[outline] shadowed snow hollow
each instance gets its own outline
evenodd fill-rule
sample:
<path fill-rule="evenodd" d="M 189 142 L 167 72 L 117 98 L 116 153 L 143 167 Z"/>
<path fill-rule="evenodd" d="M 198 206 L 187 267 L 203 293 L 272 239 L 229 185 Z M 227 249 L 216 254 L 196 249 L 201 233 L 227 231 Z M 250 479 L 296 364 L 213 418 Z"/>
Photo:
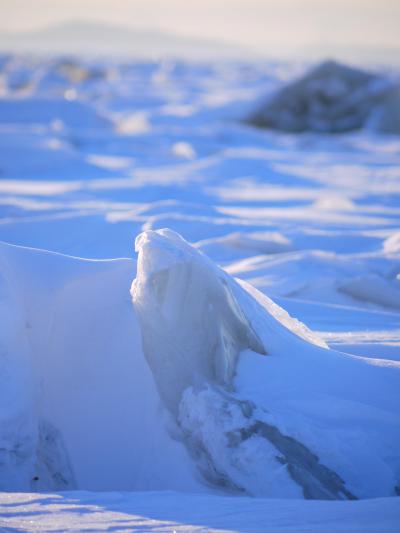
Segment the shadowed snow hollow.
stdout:
<path fill-rule="evenodd" d="M 378 473 L 385 451 L 393 449 L 397 432 L 396 388 L 399 384 L 397 368 L 328 350 L 310 331 L 267 298 L 246 284 L 237 282 L 171 230 L 146 231 L 136 239 L 136 249 L 139 253 L 137 276 L 131 291 L 141 327 L 144 351 L 154 375 L 161 397 L 180 425 L 188 448 L 204 476 L 212 483 L 231 490 L 272 497 L 300 497 L 326 499 L 341 499 L 393 493 L 395 489 L 397 459 L 385 459 L 387 466 Z M 383 433 L 378 435 L 371 431 L 362 414 L 365 409 L 386 412 Z M 356 434 L 360 440 L 357 450 L 347 444 Z M 322 422 L 332 420 L 336 435 L 332 440 L 331 425 Z"/>

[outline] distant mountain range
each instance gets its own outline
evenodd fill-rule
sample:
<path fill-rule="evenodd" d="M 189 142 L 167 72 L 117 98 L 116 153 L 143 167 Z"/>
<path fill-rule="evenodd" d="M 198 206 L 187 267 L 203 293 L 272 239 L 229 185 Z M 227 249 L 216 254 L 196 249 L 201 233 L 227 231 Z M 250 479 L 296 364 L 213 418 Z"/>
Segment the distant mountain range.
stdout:
<path fill-rule="evenodd" d="M 39 54 L 74 54 L 94 56 L 114 56 L 124 58 L 130 57 L 147 59 L 171 57 L 176 58 L 206 60 L 232 59 L 275 60 L 284 59 L 314 61 L 330 58 L 357 64 L 390 64 L 398 67 L 400 62 L 400 46 L 392 48 L 371 46 L 366 43 L 363 47 L 347 45 L 343 43 L 330 46 L 310 45 L 295 46 L 291 42 L 258 49 L 219 41 L 169 33 L 161 30 L 139 29 L 99 22 L 77 20 L 50 26 L 42 29 L 22 32 L 0 32 L 0 52 L 15 52 Z"/>
<path fill-rule="evenodd" d="M 206 40 L 167 33 L 162 31 L 134 29 L 95 22 L 73 21 L 38 30 L 8 33 L 3 31 L 0 35 L 0 51 L 25 52 L 41 54 L 77 54 L 130 56 L 147 58 L 154 57 L 182 57 L 203 59 L 216 58 L 246 58 L 257 55 L 252 50 L 218 41 Z"/>

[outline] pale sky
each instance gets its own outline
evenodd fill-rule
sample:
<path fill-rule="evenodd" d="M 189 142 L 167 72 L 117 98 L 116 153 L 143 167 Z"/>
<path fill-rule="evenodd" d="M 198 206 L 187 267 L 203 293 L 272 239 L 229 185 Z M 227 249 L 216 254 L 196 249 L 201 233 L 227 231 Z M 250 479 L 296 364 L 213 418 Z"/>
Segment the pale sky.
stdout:
<path fill-rule="evenodd" d="M 23 30 L 36 28 L 73 19 L 108 22 L 136 28 L 161 29 L 171 32 L 199 37 L 217 39 L 262 50 L 264 46 L 277 51 L 281 48 L 316 46 L 322 48 L 354 46 L 359 47 L 400 48 L 400 0 L 0 0 L 1 15 L 0 20 L 0 30 Z"/>

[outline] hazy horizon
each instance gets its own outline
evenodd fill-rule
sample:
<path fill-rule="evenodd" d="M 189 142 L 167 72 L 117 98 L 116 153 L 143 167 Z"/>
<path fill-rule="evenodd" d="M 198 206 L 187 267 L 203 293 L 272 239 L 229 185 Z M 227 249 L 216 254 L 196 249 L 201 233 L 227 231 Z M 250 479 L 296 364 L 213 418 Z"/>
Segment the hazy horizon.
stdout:
<path fill-rule="evenodd" d="M 256 53 L 280 56 L 307 54 L 347 56 L 354 52 L 365 54 L 375 51 L 382 53 L 400 51 L 400 40 L 398 36 L 398 28 L 400 20 L 400 4 L 392 0 L 386 0 L 378 4 L 371 0 L 353 0 L 351 6 L 344 0 L 329 3 L 323 0 L 282 0 L 278 3 L 271 0 L 250 0 L 246 2 L 235 0 L 204 0 L 200 2 L 192 0 L 189 5 L 181 0 L 172 0 L 167 4 L 161 0 L 149 0 L 145 2 L 137 0 L 88 0 L 81 2 L 74 0 L 61 0 L 54 2 L 47 0 L 36 0 L 34 11 L 28 2 L 23 0 L 3 0 L 3 16 L 0 22 L 0 28 L 7 32 L 27 32 L 73 21 L 124 27 L 133 30 L 155 31 L 188 38 L 209 40 L 245 48 Z"/>

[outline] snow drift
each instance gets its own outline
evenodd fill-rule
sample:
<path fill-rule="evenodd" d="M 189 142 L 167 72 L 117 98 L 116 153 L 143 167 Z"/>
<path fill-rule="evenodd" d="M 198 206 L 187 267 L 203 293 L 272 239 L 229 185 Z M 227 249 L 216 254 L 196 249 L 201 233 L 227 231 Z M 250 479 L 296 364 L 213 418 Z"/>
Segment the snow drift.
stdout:
<path fill-rule="evenodd" d="M 88 261 L 47 252 L 13 246 L 2 243 L 0 247 L 0 316 L 1 321 L 0 364 L 0 490 L 28 491 L 80 489 L 99 490 L 203 490 L 198 475 L 183 445 L 167 433 L 168 416 L 162 407 L 150 372 L 143 355 L 138 324 L 129 298 L 129 289 L 136 265 L 133 260 Z"/>
<path fill-rule="evenodd" d="M 368 127 L 378 132 L 396 134 L 400 133 L 400 87 L 384 77 L 332 61 L 325 61 L 299 79 L 282 88 L 252 113 L 248 120 L 249 123 L 258 127 L 275 129 L 295 133 L 306 131 L 337 133 Z"/>

